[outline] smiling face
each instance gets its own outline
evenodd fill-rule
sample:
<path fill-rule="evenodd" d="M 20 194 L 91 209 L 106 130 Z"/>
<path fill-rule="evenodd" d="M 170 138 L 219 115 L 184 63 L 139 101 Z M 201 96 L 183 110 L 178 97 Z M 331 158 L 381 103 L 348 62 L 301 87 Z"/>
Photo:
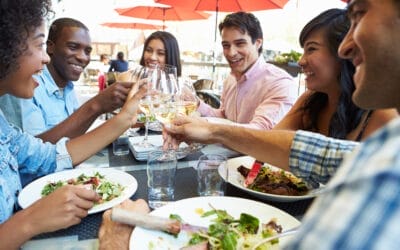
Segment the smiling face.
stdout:
<path fill-rule="evenodd" d="M 339 48 L 339 53 L 341 57 L 351 59 L 356 68 L 356 72 L 354 78 L 356 89 L 353 95 L 353 101 L 359 106 L 366 109 L 388 108 L 395 107 L 400 111 L 400 100 L 399 96 L 400 90 L 400 48 L 398 44 L 400 40 L 400 15 L 399 4 L 394 4 L 394 0 L 355 0 L 351 2 L 349 9 L 349 15 L 351 19 L 351 28 L 349 32 Z"/>
<path fill-rule="evenodd" d="M 329 93 L 333 91 L 337 92 L 340 88 L 338 78 L 340 71 L 340 64 L 335 55 L 332 55 L 323 29 L 319 29 L 311 33 L 305 41 L 304 46 L 304 51 L 303 55 L 299 61 L 299 63 L 306 77 L 305 79 L 308 89 L 325 93 Z"/>
<path fill-rule="evenodd" d="M 234 75 L 238 79 L 255 63 L 259 56 L 258 50 L 262 44 L 262 39 L 256 39 L 255 43 L 253 44 L 250 37 L 247 32 L 243 34 L 238 28 L 234 27 L 226 27 L 222 29 L 221 33 L 223 52 L 226 59 Z"/>
<path fill-rule="evenodd" d="M 64 27 L 59 37 L 54 41 L 48 41 L 47 46 L 47 51 L 51 57 L 51 61 L 48 67 L 51 74 L 59 87 L 64 87 L 68 81 L 77 81 L 84 69 L 90 63 L 90 54 L 92 50 L 90 36 L 87 30 L 79 27 Z"/>
<path fill-rule="evenodd" d="M 158 65 L 164 65 L 166 62 L 166 50 L 163 42 L 159 39 L 152 39 L 148 44 L 144 51 L 143 57 L 144 59 L 145 66 L 152 68 L 154 68 Z"/>
<path fill-rule="evenodd" d="M 18 59 L 19 68 L 15 71 L 14 71 L 2 80 L 0 84 L 1 88 L 0 92 L 3 94 L 7 93 L 21 98 L 30 98 L 33 96 L 34 90 L 38 85 L 32 76 L 35 74 L 39 74 L 42 70 L 44 65 L 49 62 L 49 57 L 46 52 L 44 48 L 45 42 L 45 27 L 44 22 L 42 25 L 32 32 L 30 32 L 27 42 L 27 49 Z"/>

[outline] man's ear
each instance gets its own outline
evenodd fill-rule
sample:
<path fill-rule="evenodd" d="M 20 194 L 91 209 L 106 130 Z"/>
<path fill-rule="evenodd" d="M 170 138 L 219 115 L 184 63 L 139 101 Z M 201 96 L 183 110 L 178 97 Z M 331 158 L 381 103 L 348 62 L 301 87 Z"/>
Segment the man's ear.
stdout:
<path fill-rule="evenodd" d="M 263 43 L 263 39 L 259 38 L 257 40 L 256 38 L 255 44 L 257 48 L 257 50 L 261 47 Z"/>
<path fill-rule="evenodd" d="M 47 46 L 46 50 L 47 54 L 51 56 L 53 54 L 55 47 L 55 43 L 53 41 L 49 40 L 47 40 L 46 44 Z"/>

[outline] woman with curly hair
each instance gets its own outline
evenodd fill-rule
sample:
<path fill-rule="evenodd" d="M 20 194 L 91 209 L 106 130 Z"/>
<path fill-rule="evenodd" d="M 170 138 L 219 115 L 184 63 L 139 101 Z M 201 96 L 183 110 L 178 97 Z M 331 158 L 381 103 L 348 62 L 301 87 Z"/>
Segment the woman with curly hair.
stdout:
<path fill-rule="evenodd" d="M 138 88 L 134 87 L 130 93 L 134 96 L 127 100 L 120 113 L 95 130 L 74 139 L 62 138 L 56 144 L 46 143 L 26 133 L 12 125 L 4 118 L 2 110 L 8 107 L 0 107 L 0 249 L 17 249 L 26 241 L 38 234 L 65 228 L 78 223 L 87 215 L 89 210 L 99 198 L 95 191 L 68 185 L 39 200 L 24 210 L 18 211 L 17 206 L 17 196 L 21 189 L 20 174 L 26 173 L 39 177 L 57 171 L 69 169 L 87 159 L 113 141 L 136 121 L 136 116 L 138 108 L 138 101 L 146 92 L 146 88 Z M 45 23 L 44 19 L 51 11 L 51 0 L 2 0 L 0 6 L 0 79 L 0 95 L 8 94 L 23 98 L 31 98 L 37 84 L 32 75 L 40 74 L 45 64 L 49 62 L 49 57 L 44 49 L 45 41 Z"/>
<path fill-rule="evenodd" d="M 359 141 L 365 138 L 392 119 L 398 115 L 395 109 L 387 110 L 365 110 L 358 107 L 354 104 L 351 98 L 355 88 L 353 77 L 355 68 L 350 60 L 338 58 L 338 48 L 350 27 L 350 22 L 344 9 L 329 9 L 311 20 L 302 30 L 300 36 L 300 44 L 304 49 L 304 53 L 299 63 L 304 73 L 308 90 L 300 97 L 290 111 L 273 129 L 307 130 L 320 133 L 335 138 Z"/>

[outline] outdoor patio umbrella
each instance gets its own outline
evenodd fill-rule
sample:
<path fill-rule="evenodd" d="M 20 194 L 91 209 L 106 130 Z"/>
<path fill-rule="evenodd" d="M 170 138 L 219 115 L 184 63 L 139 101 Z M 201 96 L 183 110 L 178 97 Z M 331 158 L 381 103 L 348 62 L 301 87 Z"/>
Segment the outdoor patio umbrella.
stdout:
<path fill-rule="evenodd" d="M 245 12 L 253 11 L 257 11 L 271 9 L 280 9 L 284 7 L 288 0 L 185 0 L 187 1 L 179 0 L 155 0 L 155 2 L 165 4 L 176 7 L 186 8 L 191 10 L 202 11 L 216 11 L 215 26 L 214 43 L 216 43 L 217 37 L 218 16 L 218 12 L 228 12 L 247 11 Z M 215 70 L 215 56 L 213 51 L 214 64 L 213 67 L 213 73 Z"/>
<path fill-rule="evenodd" d="M 163 28 L 163 26 L 158 25 L 150 24 L 135 22 L 105 22 L 107 23 L 102 23 L 101 25 L 106 27 L 115 28 L 133 29 L 148 30 L 159 30 Z"/>
<path fill-rule="evenodd" d="M 126 8 L 119 8 L 115 9 L 120 15 L 133 17 L 154 20 L 162 20 L 164 25 L 165 21 L 172 21 L 195 20 L 206 19 L 211 15 L 204 12 L 169 6 L 165 6 L 159 5 L 161 6 L 138 6 Z"/>

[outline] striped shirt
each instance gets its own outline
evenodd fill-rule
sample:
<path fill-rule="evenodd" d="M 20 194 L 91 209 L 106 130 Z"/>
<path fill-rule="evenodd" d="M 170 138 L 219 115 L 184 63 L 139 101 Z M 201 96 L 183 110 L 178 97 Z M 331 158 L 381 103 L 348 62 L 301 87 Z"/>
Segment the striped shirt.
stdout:
<path fill-rule="evenodd" d="M 400 245 L 400 229 L 398 225 L 400 218 L 400 119 L 396 119 L 376 133 L 354 150 L 350 155 L 346 156 L 337 172 L 327 184 L 325 192 L 316 199 L 304 218 L 301 229 L 287 249 L 397 249 Z M 293 144 L 294 151 L 305 145 L 308 139 L 307 152 L 312 152 L 317 162 L 327 163 L 331 160 L 322 161 L 317 159 L 325 155 L 340 158 L 341 153 L 335 152 L 341 147 L 336 144 L 339 140 L 329 142 L 325 137 L 313 138 L 301 131 L 296 137 Z M 316 176 L 321 169 L 328 169 L 332 166 L 329 164 L 316 167 L 312 170 L 305 170 L 305 175 Z M 311 157 L 307 155 L 296 160 L 291 158 L 291 162 L 303 162 L 305 157 Z M 330 152 L 329 145 L 333 145 L 337 148 Z M 320 175 L 325 176 L 328 171 L 322 171 Z M 293 168 L 300 172 L 303 167 Z M 296 158 L 296 152 L 290 156 Z"/>

